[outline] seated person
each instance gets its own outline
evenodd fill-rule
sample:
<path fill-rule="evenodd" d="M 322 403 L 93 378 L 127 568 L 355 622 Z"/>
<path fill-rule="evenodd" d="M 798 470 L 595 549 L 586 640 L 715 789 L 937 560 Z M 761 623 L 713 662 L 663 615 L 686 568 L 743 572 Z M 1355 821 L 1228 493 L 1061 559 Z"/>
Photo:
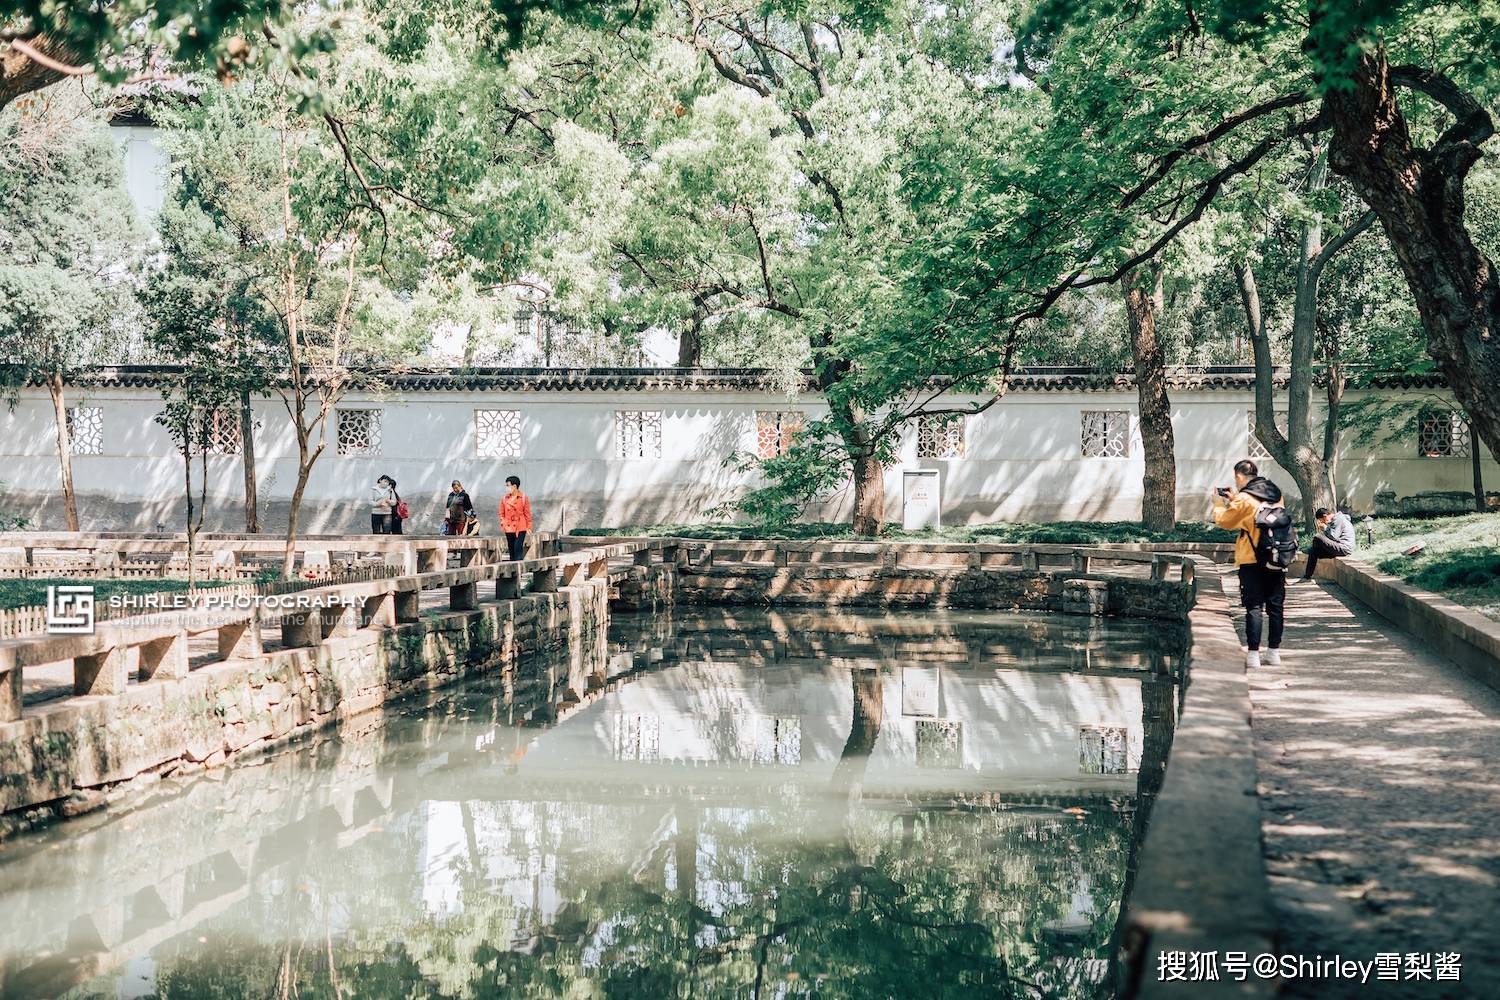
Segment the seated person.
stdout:
<path fill-rule="evenodd" d="M 1349 516 L 1341 511 L 1332 511 L 1320 507 L 1314 512 L 1318 529 L 1307 552 L 1306 569 L 1302 581 L 1312 579 L 1319 559 L 1350 556 L 1355 550 L 1355 528 Z"/>

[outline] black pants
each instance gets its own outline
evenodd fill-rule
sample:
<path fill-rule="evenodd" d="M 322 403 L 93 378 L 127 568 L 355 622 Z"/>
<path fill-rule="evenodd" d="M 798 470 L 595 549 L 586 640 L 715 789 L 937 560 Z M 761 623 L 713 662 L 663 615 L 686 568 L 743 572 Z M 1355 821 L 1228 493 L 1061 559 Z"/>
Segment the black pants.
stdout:
<path fill-rule="evenodd" d="M 379 534 L 389 534 L 391 517 L 388 513 L 371 513 L 371 527 L 372 533 Z"/>
<path fill-rule="evenodd" d="M 507 541 L 510 560 L 515 561 L 523 560 L 525 556 L 527 532 L 506 532 L 505 536 Z"/>
<path fill-rule="evenodd" d="M 1246 611 L 1246 633 L 1248 650 L 1255 651 L 1260 649 L 1264 620 L 1269 619 L 1268 647 L 1279 650 L 1283 638 L 1286 576 L 1283 572 L 1251 564 L 1238 566 L 1238 573 L 1242 604 Z"/>
<path fill-rule="evenodd" d="M 403 534 L 403 519 L 393 514 L 390 517 L 390 533 L 398 535 Z"/>
<path fill-rule="evenodd" d="M 1338 543 L 1321 533 L 1315 535 L 1308 551 L 1305 578 L 1309 579 L 1313 577 L 1319 558 L 1334 558 L 1347 556 L 1352 554 L 1352 548 Z"/>

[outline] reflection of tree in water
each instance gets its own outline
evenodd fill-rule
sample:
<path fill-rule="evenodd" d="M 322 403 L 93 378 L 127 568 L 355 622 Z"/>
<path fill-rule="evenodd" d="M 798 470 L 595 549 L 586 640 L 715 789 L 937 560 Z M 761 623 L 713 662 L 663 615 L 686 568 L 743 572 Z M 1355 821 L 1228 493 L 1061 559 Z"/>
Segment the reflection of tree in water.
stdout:
<path fill-rule="evenodd" d="M 828 788 L 733 806 L 709 806 L 685 797 L 619 806 L 563 801 L 533 803 L 475 802 L 462 805 L 463 848 L 454 859 L 458 907 L 437 915 L 424 908 L 423 840 L 403 822 L 341 850 L 296 859 L 257 881 L 246 903 L 248 923 L 273 940 L 254 943 L 227 933 L 206 950 L 193 932 L 154 950 L 160 997 L 442 998 L 903 997 L 1032 996 L 1025 982 L 1039 983 L 1049 997 L 1094 998 L 1098 961 L 1106 956 L 1127 849 L 1128 816 L 1104 807 L 1079 815 L 1041 807 L 883 805 L 861 801 L 865 766 L 880 734 L 885 708 L 876 671 L 852 673 L 853 710 L 848 738 Z M 493 873 L 520 848 L 514 811 L 530 809 L 540 857 L 554 860 L 561 908 L 544 915 L 515 900 Z M 631 869 L 612 851 L 579 849 L 607 843 L 625 826 L 670 810 L 675 833 L 646 864 Z M 1047 939 L 1047 924 L 1072 916 L 1089 928 L 1062 949 Z"/>

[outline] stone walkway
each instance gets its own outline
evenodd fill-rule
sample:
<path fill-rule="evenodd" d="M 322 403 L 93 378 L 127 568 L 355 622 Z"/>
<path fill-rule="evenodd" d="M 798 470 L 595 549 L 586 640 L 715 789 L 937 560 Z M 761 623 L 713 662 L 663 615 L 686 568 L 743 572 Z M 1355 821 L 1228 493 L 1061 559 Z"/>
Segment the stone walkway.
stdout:
<path fill-rule="evenodd" d="M 1345 997 L 1500 998 L 1500 935 L 1494 922 L 1500 899 L 1500 696 L 1445 659 L 1427 652 L 1419 636 L 1408 636 L 1331 584 L 1304 584 L 1290 590 L 1283 666 L 1259 668 L 1250 678 L 1266 864 L 1281 925 L 1283 954 L 1334 955 L 1365 961 L 1390 953 L 1458 953 L 1462 958 L 1461 981 L 1411 980 L 1357 984 L 1321 978 L 1287 982 L 1284 996 L 1332 999 Z M 1232 603 L 1239 600 L 1232 572 L 1225 577 Z"/>

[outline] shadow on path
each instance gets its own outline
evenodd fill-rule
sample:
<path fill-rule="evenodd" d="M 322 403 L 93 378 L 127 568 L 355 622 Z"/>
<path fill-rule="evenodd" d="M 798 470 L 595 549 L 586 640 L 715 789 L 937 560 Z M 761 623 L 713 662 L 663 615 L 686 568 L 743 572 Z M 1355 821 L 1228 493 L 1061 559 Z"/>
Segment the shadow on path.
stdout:
<path fill-rule="evenodd" d="M 1290 590 L 1283 665 L 1252 671 L 1251 685 L 1265 857 L 1282 932 L 1282 954 L 1335 955 L 1366 962 L 1383 953 L 1401 953 L 1401 981 L 1366 984 L 1307 979 L 1286 984 L 1285 997 L 1371 997 L 1455 998 L 1500 997 L 1500 936 L 1494 925 L 1500 905 L 1500 696 L 1336 587 L 1309 583 Z M 1461 980 L 1407 979 L 1406 955 L 1461 954 Z M 1243 639 L 1243 613 L 1236 619 Z"/>

